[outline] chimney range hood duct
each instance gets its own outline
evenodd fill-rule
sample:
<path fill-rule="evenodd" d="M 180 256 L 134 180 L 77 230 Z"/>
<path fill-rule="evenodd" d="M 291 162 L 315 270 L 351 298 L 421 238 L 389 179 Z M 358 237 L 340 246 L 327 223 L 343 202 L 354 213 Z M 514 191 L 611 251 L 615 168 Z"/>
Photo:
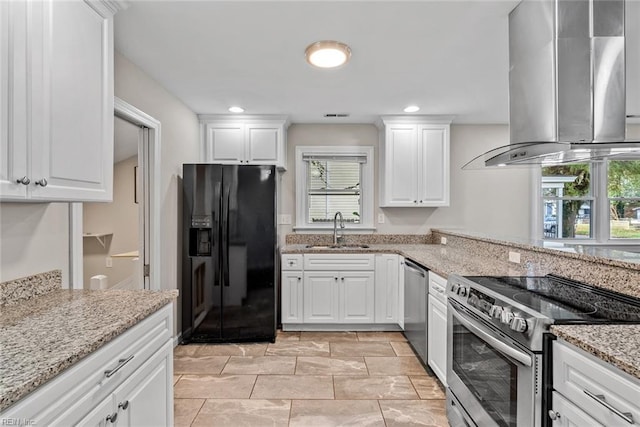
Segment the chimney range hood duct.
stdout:
<path fill-rule="evenodd" d="M 477 157 L 465 165 L 463 169 L 491 166 L 554 164 L 598 159 L 632 153 L 640 154 L 640 141 L 625 141 L 626 107 L 625 72 L 625 0 L 523 0 L 509 15 L 509 73 L 510 145 L 497 148 Z"/>

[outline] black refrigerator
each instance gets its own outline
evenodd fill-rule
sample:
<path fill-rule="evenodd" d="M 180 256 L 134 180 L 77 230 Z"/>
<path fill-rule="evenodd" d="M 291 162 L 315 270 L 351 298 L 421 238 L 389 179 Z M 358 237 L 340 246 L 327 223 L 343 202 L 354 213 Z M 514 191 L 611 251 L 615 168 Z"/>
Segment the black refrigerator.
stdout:
<path fill-rule="evenodd" d="M 223 342 L 274 341 L 276 326 L 276 264 L 277 242 L 276 215 L 276 166 L 225 165 L 213 164 L 183 164 L 182 271 L 182 342 Z"/>

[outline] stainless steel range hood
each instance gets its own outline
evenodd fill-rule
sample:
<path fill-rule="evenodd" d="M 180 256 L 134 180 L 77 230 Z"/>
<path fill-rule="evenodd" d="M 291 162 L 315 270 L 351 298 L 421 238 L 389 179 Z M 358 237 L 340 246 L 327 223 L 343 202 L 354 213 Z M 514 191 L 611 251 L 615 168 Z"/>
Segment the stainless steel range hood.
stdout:
<path fill-rule="evenodd" d="M 464 168 L 529 164 L 562 163 L 635 153 L 640 154 L 640 141 L 625 141 L 626 108 L 625 73 L 625 0 L 524 0 L 509 14 L 509 45 L 510 145 L 494 149 L 472 160 Z"/>

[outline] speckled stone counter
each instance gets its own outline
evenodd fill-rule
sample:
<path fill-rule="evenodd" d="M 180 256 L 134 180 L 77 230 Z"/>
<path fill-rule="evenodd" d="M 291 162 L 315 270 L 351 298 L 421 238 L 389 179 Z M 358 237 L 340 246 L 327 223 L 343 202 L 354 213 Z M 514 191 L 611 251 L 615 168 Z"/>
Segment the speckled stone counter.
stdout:
<path fill-rule="evenodd" d="M 551 327 L 551 332 L 557 336 L 614 366 L 635 377 L 640 379 L 640 325 L 555 325 Z"/>
<path fill-rule="evenodd" d="M 110 290 L 100 291 L 66 290 L 58 289 L 11 306 L 4 306 L 0 312 L 0 412 L 78 361 L 101 347 L 128 329 L 175 299 L 179 291 Z"/>

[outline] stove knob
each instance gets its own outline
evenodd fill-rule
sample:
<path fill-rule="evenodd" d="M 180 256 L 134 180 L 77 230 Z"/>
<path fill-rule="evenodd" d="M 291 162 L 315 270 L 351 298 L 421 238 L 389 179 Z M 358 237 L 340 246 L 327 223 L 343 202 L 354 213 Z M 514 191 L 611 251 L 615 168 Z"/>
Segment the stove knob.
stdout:
<path fill-rule="evenodd" d="M 465 297 L 467 294 L 467 288 L 461 286 L 457 291 L 458 295 Z"/>
<path fill-rule="evenodd" d="M 510 324 L 510 328 L 515 331 L 518 332 L 524 332 L 526 331 L 528 327 L 526 319 L 523 318 L 519 316 L 514 316 Z"/>
<path fill-rule="evenodd" d="M 515 315 L 511 312 L 509 308 L 504 308 L 501 314 L 501 323 L 509 325 L 513 319 Z"/>
<path fill-rule="evenodd" d="M 450 288 L 451 293 L 455 293 L 459 291 L 460 285 L 456 283 L 453 283 Z"/>
<path fill-rule="evenodd" d="M 502 307 L 498 305 L 493 305 L 490 309 L 489 314 L 491 317 L 497 319 L 501 318 L 502 310 L 503 312 L 503 307 Z"/>
<path fill-rule="evenodd" d="M 468 300 L 468 304 L 472 306 L 479 306 L 481 309 L 481 305 L 479 300 L 477 296 L 475 295 L 470 295 Z"/>

